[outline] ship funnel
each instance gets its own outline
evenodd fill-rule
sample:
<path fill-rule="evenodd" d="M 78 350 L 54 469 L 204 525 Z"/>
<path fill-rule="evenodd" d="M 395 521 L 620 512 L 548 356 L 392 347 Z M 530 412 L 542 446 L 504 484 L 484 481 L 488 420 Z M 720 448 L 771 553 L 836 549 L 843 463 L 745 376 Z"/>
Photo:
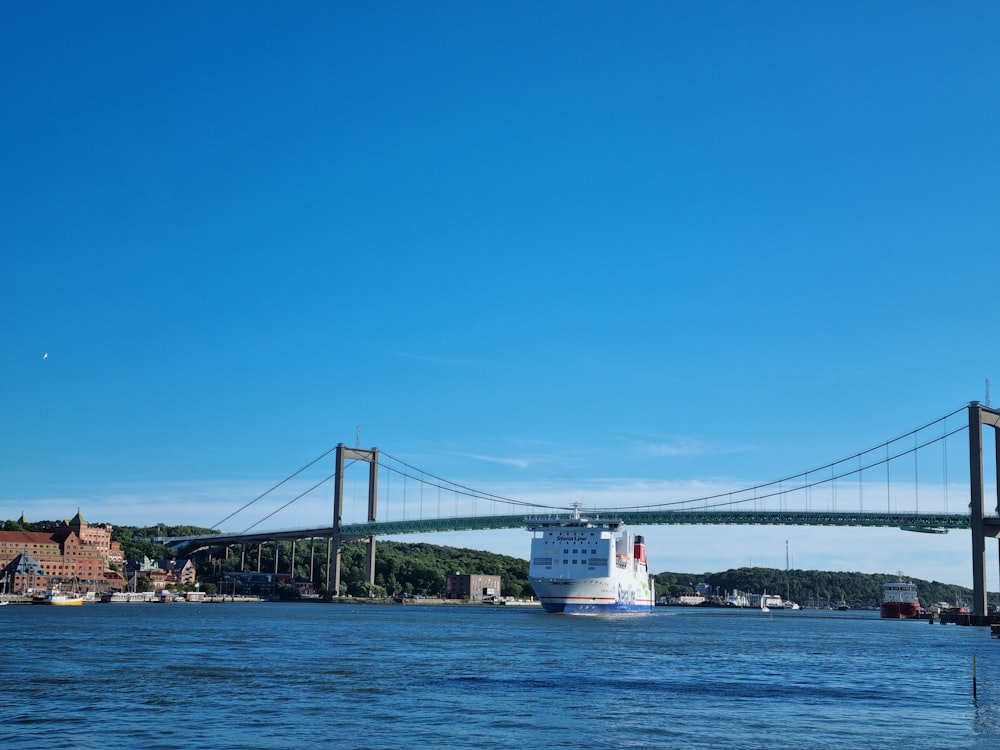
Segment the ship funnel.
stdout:
<path fill-rule="evenodd" d="M 644 537 L 640 535 L 635 536 L 634 551 L 634 558 L 639 562 L 646 563 L 646 552 L 645 548 Z"/>

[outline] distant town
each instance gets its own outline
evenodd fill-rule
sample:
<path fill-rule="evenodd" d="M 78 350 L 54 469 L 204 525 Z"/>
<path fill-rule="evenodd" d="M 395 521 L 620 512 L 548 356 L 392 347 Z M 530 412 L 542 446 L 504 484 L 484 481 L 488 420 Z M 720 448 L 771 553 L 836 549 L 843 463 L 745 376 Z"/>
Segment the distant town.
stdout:
<path fill-rule="evenodd" d="M 0 530 L 0 597 L 27 599 L 40 596 L 44 592 L 70 592 L 93 599 L 115 597 L 114 601 L 164 601 L 174 597 L 200 601 L 203 594 L 233 597 L 291 598 L 316 597 L 325 593 L 315 591 L 311 577 L 284 572 L 245 571 L 237 561 L 213 558 L 210 552 L 198 561 L 209 571 L 210 580 L 199 581 L 195 559 L 173 557 L 128 556 L 122 543 L 134 548 L 165 550 L 162 546 L 145 540 L 115 541 L 115 526 L 107 523 L 90 524 L 79 510 L 71 519 L 54 522 L 32 523 L 23 515 L 15 522 L 5 522 Z M 391 596 L 401 601 L 425 601 L 432 597 L 489 602 L 501 602 L 501 575 L 452 572 L 445 577 L 443 592 L 431 591 L 433 583 L 418 591 L 409 583 L 400 583 L 390 576 L 392 595 L 387 594 L 384 586 L 355 589 L 354 594 L 368 598 Z M 26 530 L 40 526 L 43 530 Z"/>
<path fill-rule="evenodd" d="M 79 510 L 71 519 L 54 524 L 43 531 L 0 530 L 0 578 L 6 585 L 5 593 L 22 594 L 53 588 L 95 591 L 143 590 L 196 584 L 195 566 L 185 558 L 126 560 L 120 543 L 112 539 L 113 526 L 109 524 L 89 524 Z M 18 523 L 27 526 L 28 522 L 23 515 Z"/>

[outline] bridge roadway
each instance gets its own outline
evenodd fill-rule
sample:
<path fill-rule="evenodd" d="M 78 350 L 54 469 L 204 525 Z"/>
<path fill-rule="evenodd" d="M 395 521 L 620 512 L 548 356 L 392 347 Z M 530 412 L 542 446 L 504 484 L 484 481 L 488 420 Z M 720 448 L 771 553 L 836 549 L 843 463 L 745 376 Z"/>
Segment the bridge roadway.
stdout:
<path fill-rule="evenodd" d="M 769 511 L 706 510 L 702 511 L 637 511 L 625 512 L 605 511 L 599 516 L 620 519 L 632 527 L 652 525 L 788 525 L 882 527 L 930 533 L 945 533 L 950 530 L 967 530 L 971 528 L 971 514 L 913 513 L 891 513 L 848 511 Z M 374 537 L 420 533 L 523 528 L 531 518 L 548 516 L 516 515 L 476 516 L 341 524 L 340 538 L 345 541 Z M 293 539 L 330 538 L 335 535 L 335 528 L 323 527 L 185 537 L 158 538 L 154 540 L 188 553 L 204 548 L 236 544 L 251 544 Z M 987 536 L 1000 537 L 1000 518 L 986 518 Z"/>

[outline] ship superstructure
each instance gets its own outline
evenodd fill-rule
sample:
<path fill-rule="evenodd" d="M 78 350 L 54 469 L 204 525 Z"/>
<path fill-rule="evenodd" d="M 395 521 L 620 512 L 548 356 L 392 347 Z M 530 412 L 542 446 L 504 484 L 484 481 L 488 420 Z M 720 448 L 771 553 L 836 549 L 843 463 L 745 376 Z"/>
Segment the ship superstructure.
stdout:
<path fill-rule="evenodd" d="M 648 572 L 644 537 L 631 534 L 619 518 L 581 518 L 578 508 L 572 517 L 526 518 L 526 525 L 535 535 L 532 541 L 529 580 L 544 609 L 548 612 L 572 614 L 647 613 L 653 610 L 655 597 L 653 581 Z"/>

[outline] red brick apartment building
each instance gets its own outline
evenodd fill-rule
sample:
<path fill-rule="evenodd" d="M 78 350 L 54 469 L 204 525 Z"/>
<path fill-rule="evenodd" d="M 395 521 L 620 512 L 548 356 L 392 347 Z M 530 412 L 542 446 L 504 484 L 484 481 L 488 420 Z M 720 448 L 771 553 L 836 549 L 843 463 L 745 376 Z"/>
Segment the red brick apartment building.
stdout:
<path fill-rule="evenodd" d="M 79 512 L 71 519 L 42 532 L 0 531 L 0 569 L 9 574 L 8 591 L 12 593 L 23 593 L 27 588 L 42 589 L 52 586 L 75 584 L 77 588 L 104 589 L 110 574 L 117 582 L 120 574 L 110 571 L 109 564 L 114 563 L 120 568 L 124 561 L 120 544 L 111 540 L 112 526 L 105 524 L 90 526 Z M 27 556 L 28 565 L 11 565 L 21 556 Z"/>

